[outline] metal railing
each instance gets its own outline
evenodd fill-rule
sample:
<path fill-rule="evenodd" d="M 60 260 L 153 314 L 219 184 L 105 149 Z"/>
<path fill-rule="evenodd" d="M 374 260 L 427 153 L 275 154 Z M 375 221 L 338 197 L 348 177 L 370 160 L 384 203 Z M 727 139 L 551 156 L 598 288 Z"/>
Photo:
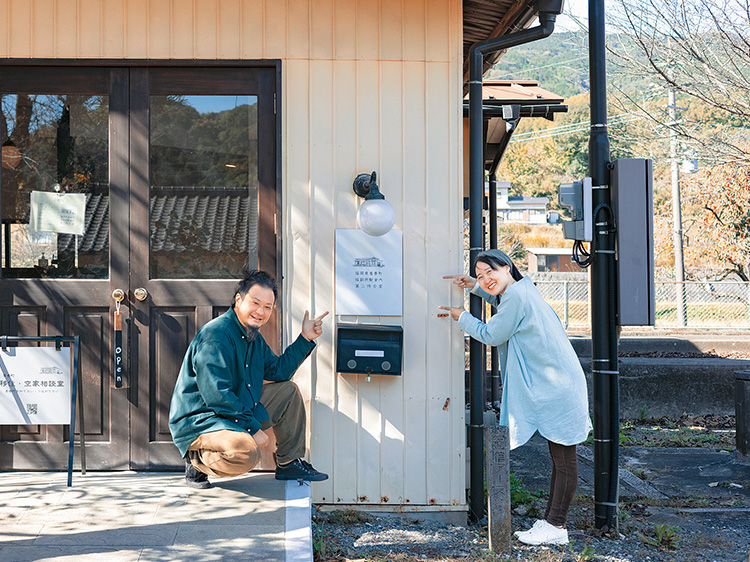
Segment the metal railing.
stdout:
<path fill-rule="evenodd" d="M 723 281 L 719 282 L 655 282 L 656 310 L 655 326 L 659 328 L 724 329 L 750 329 L 750 283 Z M 546 281 L 536 281 L 537 287 L 542 295 L 555 311 L 566 329 L 590 329 L 589 286 L 587 281 Z"/>

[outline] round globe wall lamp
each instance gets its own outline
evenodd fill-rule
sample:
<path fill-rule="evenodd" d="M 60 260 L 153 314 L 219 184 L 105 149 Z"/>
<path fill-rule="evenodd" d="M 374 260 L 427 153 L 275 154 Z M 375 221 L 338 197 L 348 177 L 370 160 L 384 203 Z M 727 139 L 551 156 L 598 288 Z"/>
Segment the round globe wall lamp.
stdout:
<path fill-rule="evenodd" d="M 391 230 L 395 222 L 395 213 L 392 207 L 380 192 L 376 180 L 376 171 L 371 174 L 360 174 L 354 179 L 353 190 L 358 196 L 364 198 L 364 202 L 358 207 L 356 219 L 358 226 L 365 233 L 372 236 L 382 236 Z"/>

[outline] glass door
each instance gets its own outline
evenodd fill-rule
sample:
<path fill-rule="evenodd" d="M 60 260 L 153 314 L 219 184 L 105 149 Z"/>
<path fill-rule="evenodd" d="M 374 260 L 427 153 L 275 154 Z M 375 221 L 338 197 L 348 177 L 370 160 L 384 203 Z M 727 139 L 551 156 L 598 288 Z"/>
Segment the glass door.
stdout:
<path fill-rule="evenodd" d="M 127 434 L 129 411 L 127 388 L 118 389 L 113 385 L 112 316 L 115 304 L 111 297 L 112 289 L 127 285 L 128 244 L 127 239 L 127 168 L 118 163 L 127 162 L 127 130 L 127 70 L 102 68 L 27 67 L 0 66 L 0 143 L 3 149 L 0 170 L 1 261 L 0 280 L 0 334 L 19 336 L 81 335 L 83 396 L 88 467 L 128 469 Z M 0 469 L 61 469 L 67 465 L 68 426 L 0 426 Z"/>
<path fill-rule="evenodd" d="M 0 63 L 0 81 L 2 165 L 0 169 L 0 265 L 0 335 L 45 336 L 58 334 L 81 335 L 83 395 L 88 468 L 95 469 L 170 469 L 183 465 L 167 428 L 169 402 L 185 350 L 199 327 L 228 309 L 237 280 L 244 268 L 260 268 L 277 275 L 277 119 L 274 109 L 276 69 L 225 67 L 27 67 Z M 67 463 L 67 426 L 1 426 L 0 431 L 0 469 L 64 469 Z M 112 294 L 121 290 L 125 372 L 120 386 L 113 377 L 114 312 L 118 307 Z M 270 346 L 277 346 L 277 316 L 262 330 Z"/>
<path fill-rule="evenodd" d="M 131 283 L 134 329 L 137 335 L 138 401 L 131 413 L 133 424 L 132 458 L 134 468 L 169 468 L 182 465 L 168 430 L 169 401 L 184 353 L 198 328 L 229 308 L 236 283 L 244 270 L 262 268 L 276 274 L 274 221 L 276 210 L 275 173 L 275 117 L 273 113 L 274 72 L 254 69 L 194 69 L 153 68 L 134 71 L 131 90 L 132 163 L 131 168 Z M 277 337 L 274 325 L 269 340 L 272 344 Z"/>

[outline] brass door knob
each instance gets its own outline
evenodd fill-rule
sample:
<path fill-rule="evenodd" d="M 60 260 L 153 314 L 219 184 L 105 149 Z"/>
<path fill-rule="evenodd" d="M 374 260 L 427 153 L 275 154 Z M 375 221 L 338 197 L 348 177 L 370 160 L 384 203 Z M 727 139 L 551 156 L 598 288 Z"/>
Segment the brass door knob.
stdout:
<path fill-rule="evenodd" d="M 120 302 L 124 300 L 125 296 L 124 290 L 120 289 L 115 289 L 112 293 L 112 297 L 116 302 Z"/>
<path fill-rule="evenodd" d="M 134 296 L 137 300 L 142 301 L 143 301 L 148 297 L 148 293 L 146 289 L 141 287 L 134 289 Z"/>

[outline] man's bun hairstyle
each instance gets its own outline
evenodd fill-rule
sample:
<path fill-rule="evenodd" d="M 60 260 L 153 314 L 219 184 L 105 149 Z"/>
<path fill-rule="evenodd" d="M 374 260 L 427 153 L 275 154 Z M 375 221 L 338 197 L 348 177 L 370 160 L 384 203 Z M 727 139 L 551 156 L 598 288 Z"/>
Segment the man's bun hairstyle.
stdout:
<path fill-rule="evenodd" d="M 243 271 L 243 277 L 237 284 L 232 302 L 232 308 L 234 308 L 235 298 L 238 293 L 242 299 L 253 286 L 258 285 L 272 290 L 274 297 L 274 301 L 276 301 L 278 297 L 278 292 L 276 283 L 272 276 L 266 272 L 253 269 L 247 269 Z"/>

